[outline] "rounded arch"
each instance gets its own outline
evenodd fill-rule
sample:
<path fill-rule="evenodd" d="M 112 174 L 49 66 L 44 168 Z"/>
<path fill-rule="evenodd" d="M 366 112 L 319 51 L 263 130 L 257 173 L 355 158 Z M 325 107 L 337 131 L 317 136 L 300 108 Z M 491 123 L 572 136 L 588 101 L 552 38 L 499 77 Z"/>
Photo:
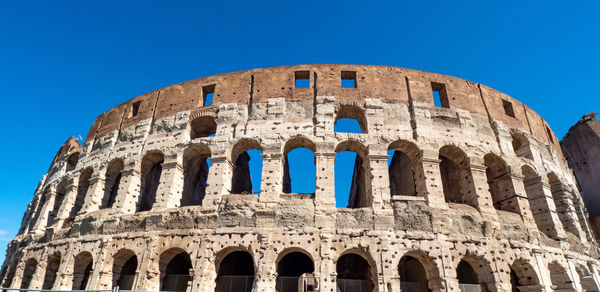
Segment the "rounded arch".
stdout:
<path fill-rule="evenodd" d="M 364 250 L 357 248 L 351 248 L 341 253 L 336 260 L 337 286 L 342 292 L 359 291 L 377 291 L 377 265 L 370 253 Z M 356 290 L 357 287 L 367 287 L 367 290 Z"/>
<path fill-rule="evenodd" d="M 336 207 L 359 208 L 372 206 L 371 185 L 371 168 L 368 153 L 368 148 L 357 140 L 351 139 L 339 143 L 335 149 L 336 154 L 334 167 Z"/>
<path fill-rule="evenodd" d="M 233 166 L 231 180 L 231 193 L 236 194 L 251 194 L 255 192 L 260 193 L 260 189 L 262 177 L 262 157 L 256 153 L 261 152 L 262 154 L 263 149 L 257 140 L 247 138 L 243 138 L 236 142 L 231 149 L 229 157 L 230 163 Z M 251 158 L 258 160 L 258 163 L 251 163 Z M 251 177 L 254 172 L 255 177 Z"/>
<path fill-rule="evenodd" d="M 559 290 L 562 289 L 573 289 L 573 282 L 567 268 L 562 264 L 557 261 L 553 261 L 548 264 L 548 269 L 550 273 L 550 276 L 553 289 Z"/>
<path fill-rule="evenodd" d="M 137 272 L 137 268 L 138 262 L 136 254 L 132 250 L 128 249 L 120 249 L 117 253 L 113 255 L 113 260 L 112 271 L 113 275 L 112 280 L 112 287 L 117 286 L 123 290 L 131 290 L 133 287 L 134 279 Z"/>
<path fill-rule="evenodd" d="M 518 202 L 514 195 L 515 192 L 513 184 L 509 174 L 509 169 L 505 161 L 501 157 L 494 153 L 489 153 L 484 156 L 484 163 L 489 192 L 491 196 L 494 208 L 498 210 L 507 211 L 519 214 L 520 212 Z"/>
<path fill-rule="evenodd" d="M 70 171 L 75 169 L 77 165 L 79 160 L 80 152 L 74 152 L 67 157 L 66 162 L 66 171 Z"/>
<path fill-rule="evenodd" d="M 190 139 L 202 138 L 203 137 L 208 137 L 216 133 L 217 124 L 214 116 L 208 115 L 205 115 L 194 118 L 188 122 L 190 130 Z"/>
<path fill-rule="evenodd" d="M 457 146 L 453 145 L 447 145 L 440 148 L 439 153 L 439 165 L 445 201 L 449 203 L 457 203 L 466 204 L 476 208 L 478 207 L 478 200 L 471 174 L 470 162 L 465 152 Z"/>
<path fill-rule="evenodd" d="M 366 158 L 369 153 L 368 147 L 366 146 L 361 142 L 357 140 L 351 139 L 343 141 L 342 141 L 337 144 L 335 149 L 335 153 L 337 153 L 343 151 L 351 151 L 356 153 L 362 157 Z"/>
<path fill-rule="evenodd" d="M 421 155 L 419 149 L 414 143 L 404 140 L 398 140 L 388 145 L 388 173 L 390 188 L 390 192 L 391 196 L 416 196 L 420 193 L 419 189 L 423 189 L 423 182 L 417 180 L 417 176 L 421 179 L 423 171 L 422 166 L 419 162 L 419 159 Z"/>
<path fill-rule="evenodd" d="M 524 178 L 524 181 L 538 177 L 540 176 L 533 166 L 526 164 L 524 164 L 521 168 L 521 173 Z"/>
<path fill-rule="evenodd" d="M 57 251 L 53 251 L 55 252 L 50 253 L 47 258 L 46 269 L 42 286 L 42 290 L 50 290 L 53 288 L 61 262 L 61 253 Z"/>
<path fill-rule="evenodd" d="M 253 255 L 246 249 L 238 247 L 228 247 L 216 254 L 215 265 L 217 273 L 216 280 L 216 286 L 215 291 L 232 291 L 249 292 L 253 290 L 255 274 L 256 269 Z"/>
<path fill-rule="evenodd" d="M 539 285 L 540 283 L 539 277 L 537 272 L 534 268 L 529 262 L 524 259 L 516 259 L 510 266 L 511 278 L 511 282 L 513 285 L 513 291 L 518 291 L 516 287 L 534 285 Z"/>
<path fill-rule="evenodd" d="M 529 148 L 530 143 L 527 137 L 522 133 L 514 131 L 511 131 L 511 139 L 512 137 L 511 145 L 512 143 L 513 150 L 517 156 L 521 157 L 532 158 L 532 156 L 531 152 Z"/>
<path fill-rule="evenodd" d="M 209 173 L 210 163 L 209 158 L 211 154 L 210 148 L 204 145 L 193 145 L 186 148 L 183 155 L 183 162 L 184 182 L 182 196 L 179 206 L 201 205 L 206 192 L 207 181 Z"/>
<path fill-rule="evenodd" d="M 316 147 L 315 143 L 309 139 L 303 136 L 297 136 L 288 140 L 283 146 L 282 153 L 283 166 L 282 177 L 282 191 L 285 193 L 316 193 L 316 159 L 315 155 Z"/>
<path fill-rule="evenodd" d="M 234 143 L 229 152 L 229 160 L 231 163 L 235 163 L 240 155 L 245 152 L 249 150 L 255 149 L 257 150 L 264 151 L 263 147 L 261 145 L 257 140 L 249 138 L 243 138 L 238 140 L 238 141 Z"/>
<path fill-rule="evenodd" d="M 410 257 L 415 259 L 423 266 L 426 278 L 430 281 L 432 281 L 440 279 L 440 272 L 438 267 L 433 258 L 428 255 L 423 251 L 417 250 L 412 250 L 405 253 L 399 261 L 397 262 L 396 267 L 399 267 L 402 263 L 402 258 L 406 257 Z"/>
<path fill-rule="evenodd" d="M 25 263 L 23 274 L 21 279 L 21 283 L 20 288 L 23 289 L 27 289 L 30 287 L 33 276 L 36 272 L 38 263 L 36 259 L 34 258 L 29 258 Z"/>
<path fill-rule="evenodd" d="M 468 166 L 469 162 L 468 156 L 467 156 L 466 152 L 462 150 L 459 146 L 453 145 L 446 145 L 442 147 L 441 147 L 439 151 L 439 155 L 444 157 L 450 160 L 459 166 Z"/>
<path fill-rule="evenodd" d="M 90 184 L 90 180 L 94 170 L 90 167 L 86 167 L 81 173 L 79 177 L 76 197 L 75 201 L 69 215 L 71 217 L 77 215 L 83 206 L 87 192 L 89 188 Z"/>
<path fill-rule="evenodd" d="M 495 278 L 495 275 L 492 271 L 491 266 L 491 262 L 482 256 L 474 255 L 466 255 L 458 262 L 456 268 L 459 284 L 480 284 L 485 291 L 496 291 L 496 282 L 499 280 Z"/>
<path fill-rule="evenodd" d="M 365 110 L 358 106 L 354 104 L 339 104 L 336 110 L 336 115 L 334 121 L 334 126 L 341 118 L 355 119 L 358 123 L 360 127 L 362 133 L 368 133 L 368 126 L 366 117 Z"/>
<path fill-rule="evenodd" d="M 193 268 L 190 256 L 185 250 L 177 247 L 173 247 L 162 252 L 159 259 L 160 283 L 160 287 L 161 291 L 186 291 L 191 280 L 190 271 Z"/>
<path fill-rule="evenodd" d="M 410 141 L 400 139 L 393 142 L 388 145 L 388 150 L 395 150 L 400 151 L 406 154 L 413 162 L 418 160 L 421 156 L 421 149 L 414 143 Z"/>
<path fill-rule="evenodd" d="M 141 181 L 140 184 L 140 193 L 137 204 L 137 212 L 144 211 L 148 211 L 152 209 L 152 207 L 156 200 L 156 195 L 162 173 L 162 167 L 164 160 L 164 155 L 161 151 L 153 150 L 146 153 L 143 157 L 140 164 Z"/>
<path fill-rule="evenodd" d="M 122 172 L 124 169 L 124 163 L 122 159 L 116 158 L 111 161 L 108 165 L 105 172 L 105 181 L 104 194 L 103 199 L 101 205 L 101 209 L 106 208 L 111 208 L 116 200 L 116 199 L 122 176 Z"/>
<path fill-rule="evenodd" d="M 52 225 L 56 222 L 56 218 L 63 203 L 67 190 L 68 183 L 67 179 L 63 179 L 56 187 L 54 203 L 50 212 L 48 215 L 47 227 Z"/>
<path fill-rule="evenodd" d="M 91 253 L 87 251 L 83 251 L 76 255 L 75 257 L 73 269 L 73 277 L 72 290 L 86 290 L 92 272 L 93 266 L 93 257 Z"/>

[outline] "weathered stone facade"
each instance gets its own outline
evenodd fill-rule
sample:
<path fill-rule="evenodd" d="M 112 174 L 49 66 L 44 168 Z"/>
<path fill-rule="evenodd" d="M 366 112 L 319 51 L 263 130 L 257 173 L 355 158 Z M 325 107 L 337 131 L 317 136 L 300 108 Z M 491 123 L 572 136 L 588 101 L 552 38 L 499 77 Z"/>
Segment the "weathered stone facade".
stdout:
<path fill-rule="evenodd" d="M 575 125 L 571 127 L 561 142 L 561 146 L 569 165 L 572 169 L 576 177 L 582 193 L 582 197 L 589 214 L 590 222 L 597 238 L 600 233 L 600 122 L 596 117 L 597 113 L 588 113 L 581 118 Z"/>
<path fill-rule="evenodd" d="M 286 277 L 305 276 L 302 282 L 318 291 L 402 291 L 458 291 L 467 284 L 478 284 L 486 291 L 599 291 L 598 247 L 592 235 L 582 201 L 554 133 L 540 116 L 518 101 L 491 88 L 454 77 L 396 67 L 318 64 L 257 69 L 207 77 L 155 90 L 120 105 L 99 116 L 81 147 L 73 137 L 63 145 L 35 192 L 16 238 L 10 243 L 0 279 L 4 287 L 71 289 L 109 289 L 114 285 L 137 290 L 244 291 L 275 291 Z M 316 187 L 315 194 L 289 194 L 286 154 L 299 146 L 314 152 Z M 334 164 L 337 152 L 350 150 L 358 154 L 349 208 L 335 208 Z M 246 151 L 250 149 L 262 150 L 263 165 L 260 196 L 249 193 Z M 364 133 L 334 133 L 334 125 L 339 118 L 356 118 Z M 295 79 L 309 79 L 307 88 L 295 88 Z M 354 88 L 341 88 L 341 78 L 354 81 Z M 434 90 L 440 94 L 441 106 L 434 106 Z M 397 152 L 388 170 L 388 150 Z M 204 105 L 212 93 L 212 105 Z"/>

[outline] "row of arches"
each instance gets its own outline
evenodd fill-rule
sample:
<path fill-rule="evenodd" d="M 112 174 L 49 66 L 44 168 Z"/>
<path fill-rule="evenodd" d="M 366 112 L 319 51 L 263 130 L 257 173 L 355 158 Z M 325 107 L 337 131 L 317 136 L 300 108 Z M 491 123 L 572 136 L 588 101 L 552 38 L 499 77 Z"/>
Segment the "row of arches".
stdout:
<path fill-rule="evenodd" d="M 550 173 L 546 176 L 551 189 L 545 191 L 546 181 L 530 165 L 524 165 L 519 174 L 495 153 L 489 153 L 483 156 L 486 183 L 495 209 L 524 215 L 524 206 L 520 201 L 523 197 L 531 206 L 531 211 L 540 230 L 549 236 L 556 237 L 556 228 L 548 217 L 559 208 L 559 218 L 566 230 L 580 236 L 587 227 L 577 217 L 584 217 L 576 194 L 561 181 L 555 173 Z M 336 163 L 334 172 L 336 183 L 336 203 L 337 207 L 357 208 L 373 206 L 372 186 L 372 165 L 368 147 L 355 140 L 346 140 L 338 144 L 334 150 Z M 444 200 L 448 203 L 466 204 L 476 208 L 481 208 L 481 197 L 477 194 L 472 161 L 459 146 L 447 145 L 440 148 L 438 154 L 438 166 Z M 425 182 L 427 174 L 424 170 L 422 151 L 411 141 L 399 140 L 388 145 L 388 167 L 389 191 L 391 196 L 424 196 L 427 192 Z M 286 193 L 294 192 L 294 183 L 311 186 L 310 192 L 314 193 L 316 184 L 316 144 L 309 139 L 304 137 L 293 137 L 282 146 L 281 192 Z M 235 194 L 260 193 L 260 179 L 262 175 L 262 147 L 258 141 L 245 138 L 233 145 L 227 156 L 231 172 L 230 193 Z M 201 205 L 205 196 L 211 165 L 211 152 L 209 147 L 202 145 L 193 145 L 185 149 L 183 155 L 183 188 L 179 206 Z M 161 180 L 166 157 L 160 151 L 151 151 L 144 156 L 137 166 L 140 178 L 139 195 L 135 204 L 135 211 L 147 211 L 153 208 Z M 117 200 L 123 179 L 125 165 L 123 160 L 115 159 L 108 164 L 103 175 L 103 192 L 99 209 L 112 208 Z M 81 211 L 90 187 L 93 173 L 92 168 L 86 168 L 80 174 L 74 202 L 67 216 L 72 218 Z M 52 225 L 67 193 L 67 182 L 63 181 L 57 185 L 55 198 L 45 225 Z M 44 192 L 34 212 L 33 226 L 40 214 L 48 195 Z M 349 164 L 338 166 L 337 160 L 348 153 L 354 157 Z M 292 175 L 296 171 L 304 173 L 303 180 L 296 181 Z M 338 187 L 338 181 L 346 181 L 344 193 L 340 194 L 342 187 Z M 293 152 L 302 152 L 304 156 L 294 161 Z M 525 194 L 520 194 L 521 189 Z"/>
<path fill-rule="evenodd" d="M 500 278 L 492 272 L 491 264 L 481 256 L 468 255 L 459 260 L 454 268 L 455 279 L 451 281 L 441 279 L 438 263 L 422 251 L 409 251 L 401 257 L 395 269 L 395 274 L 387 284 L 390 291 L 392 285 L 401 287 L 401 291 L 421 292 L 441 291 L 445 283 L 455 283 L 464 291 L 497 291 Z M 237 247 L 227 248 L 216 254 L 215 260 L 214 291 L 219 292 L 245 291 L 249 292 L 253 290 L 257 271 L 254 257 L 250 251 Z M 287 292 L 316 291 L 320 285 L 312 256 L 301 248 L 289 248 L 282 251 L 275 261 L 276 278 L 275 285 L 276 291 Z M 335 284 L 339 292 L 359 292 L 376 291 L 378 284 L 377 266 L 369 253 L 362 250 L 350 249 L 340 255 L 335 261 Z M 160 254 L 158 259 L 159 283 L 160 291 L 186 291 L 193 284 L 195 268 L 189 253 L 180 248 L 170 248 Z M 120 290 L 130 290 L 139 289 L 140 271 L 138 257 L 131 249 L 120 249 L 112 258 L 111 270 L 101 272 L 110 275 L 112 287 L 118 286 Z M 508 286 L 511 291 L 541 291 L 542 284 L 539 267 L 535 267 L 524 259 L 517 259 L 506 268 L 506 276 L 501 279 L 511 281 L 502 285 L 505 290 Z M 71 290 L 82 290 L 89 289 L 94 263 L 91 253 L 84 251 L 74 257 L 71 281 Z M 546 266 L 551 282 L 552 290 L 575 289 L 569 268 L 556 261 L 552 261 Z M 52 289 L 55 285 L 62 255 L 55 253 L 48 256 L 43 278 L 42 289 Z M 26 261 L 20 284 L 21 289 L 32 289 L 32 279 L 37 272 L 38 262 L 32 258 Z M 586 266 L 579 265 L 576 270 L 584 289 L 598 289 L 597 282 L 585 280 L 590 272 Z"/>

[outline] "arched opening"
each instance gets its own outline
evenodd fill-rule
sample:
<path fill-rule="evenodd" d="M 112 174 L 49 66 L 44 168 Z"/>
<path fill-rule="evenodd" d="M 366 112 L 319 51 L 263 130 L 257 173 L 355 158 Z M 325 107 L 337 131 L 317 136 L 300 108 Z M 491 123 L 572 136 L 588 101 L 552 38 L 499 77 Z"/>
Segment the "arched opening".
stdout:
<path fill-rule="evenodd" d="M 422 167 L 416 163 L 420 152 L 417 146 L 413 143 L 406 141 L 399 140 L 391 144 L 388 149 L 388 170 L 391 196 L 417 196 L 416 174 L 422 171 Z"/>
<path fill-rule="evenodd" d="M 469 161 L 465 153 L 457 147 L 453 146 L 444 146 L 439 150 L 440 168 L 443 189 L 446 203 L 455 203 L 466 204 L 477 208 L 477 196 L 474 189 Z"/>
<path fill-rule="evenodd" d="M 373 291 L 374 284 L 372 274 L 372 268 L 368 261 L 358 254 L 352 253 L 347 253 L 339 258 L 336 265 L 337 279 L 336 278 L 338 291 L 343 292 L 369 292 Z"/>
<path fill-rule="evenodd" d="M 401 258 L 398 268 L 400 279 L 401 291 L 422 292 L 430 291 L 428 287 L 428 281 L 427 274 L 425 268 L 421 262 L 417 259 L 411 256 L 406 255 Z"/>
<path fill-rule="evenodd" d="M 66 161 L 66 171 L 69 171 L 74 170 L 79 160 L 79 156 L 80 154 L 79 152 L 75 152 L 68 156 L 67 160 Z"/>
<path fill-rule="evenodd" d="M 516 260 L 510 267 L 510 275 L 511 279 L 512 291 L 516 292 L 520 291 L 520 287 L 523 288 L 529 286 L 535 285 L 539 285 L 539 280 L 535 271 L 531 265 L 523 260 Z"/>
<path fill-rule="evenodd" d="M 254 279 L 254 262 L 251 254 L 245 251 L 235 251 L 226 255 L 218 264 L 218 271 L 216 281 L 216 287 L 215 292 L 248 292 L 252 291 Z"/>
<path fill-rule="evenodd" d="M 495 154 L 489 153 L 484 156 L 484 163 L 486 167 L 486 177 L 494 208 L 498 210 L 508 211 L 519 214 L 519 207 L 514 190 L 508 169 L 504 161 Z"/>
<path fill-rule="evenodd" d="M 35 273 L 37 269 L 37 261 L 34 259 L 29 259 L 26 263 L 23 272 L 23 276 L 22 276 L 20 288 L 23 289 L 28 289 L 31 283 L 32 278 Z"/>
<path fill-rule="evenodd" d="M 303 137 L 297 137 L 286 142 L 283 153 L 283 165 L 284 169 L 283 174 L 283 193 L 315 193 L 316 187 L 316 166 L 314 153 L 316 148 L 313 142 Z"/>
<path fill-rule="evenodd" d="M 55 253 L 48 256 L 48 259 L 44 276 L 44 280 L 42 285 L 42 289 L 45 290 L 51 290 L 53 287 L 56 280 L 58 270 L 60 266 L 61 257 L 60 253 Z"/>
<path fill-rule="evenodd" d="M 552 289 L 556 290 L 560 290 L 564 289 L 566 290 L 573 289 L 573 283 L 570 277 L 565 268 L 556 262 L 551 262 L 548 266 L 550 273 L 551 281 L 552 285 Z"/>
<path fill-rule="evenodd" d="M 64 200 L 65 195 L 67 190 L 67 182 L 68 181 L 64 180 L 57 185 L 56 192 L 53 205 L 48 215 L 47 222 L 47 226 L 49 226 L 53 225 Z"/>
<path fill-rule="evenodd" d="M 567 191 L 558 177 L 555 173 L 548 173 L 548 182 L 550 186 L 553 199 L 557 213 L 565 231 L 569 232 L 575 236 L 579 237 L 581 233 L 579 223 L 578 217 L 573 204 L 573 200 L 572 195 Z"/>
<path fill-rule="evenodd" d="M 115 202 L 117 196 L 121 181 L 122 177 L 122 172 L 124 168 L 124 162 L 120 159 L 116 159 L 111 161 L 106 170 L 105 179 L 104 195 L 101 206 L 101 209 L 107 208 L 111 208 Z"/>
<path fill-rule="evenodd" d="M 81 174 L 79 178 L 77 192 L 75 201 L 73 206 L 71 209 L 69 216 L 72 217 L 76 215 L 81 209 L 84 203 L 86 195 L 90 185 L 90 179 L 93 172 L 92 168 L 86 168 Z"/>
<path fill-rule="evenodd" d="M 38 220 L 41 214 L 44 205 L 45 205 L 46 201 L 48 198 L 50 190 L 50 186 L 48 186 L 40 196 L 36 203 L 35 210 L 33 214 L 32 213 L 31 218 L 28 224 L 29 224 L 29 228 L 33 228 Z"/>
<path fill-rule="evenodd" d="M 532 154 L 529 146 L 529 142 L 528 140 L 522 133 L 512 132 L 511 134 L 513 150 L 517 156 L 532 159 Z"/>
<path fill-rule="evenodd" d="M 114 257 L 113 262 L 113 275 L 112 282 L 113 287 L 118 286 L 120 290 L 132 290 L 135 282 L 138 261 L 136 256 L 133 251 L 124 249 L 119 251 Z"/>
<path fill-rule="evenodd" d="M 86 290 L 89 281 L 93 266 L 93 259 L 92 255 L 88 252 L 82 252 L 75 257 L 73 272 L 73 279 L 72 290 Z"/>
<path fill-rule="evenodd" d="M 290 252 L 278 261 L 277 270 L 276 291 L 281 292 L 302 292 L 315 291 L 316 287 L 315 279 L 313 275 L 314 271 L 314 264 L 311 258 L 303 252 Z"/>
<path fill-rule="evenodd" d="M 351 105 L 340 105 L 338 109 L 334 124 L 334 132 L 353 133 L 367 133 L 367 121 L 363 110 L 357 106 Z"/>
<path fill-rule="evenodd" d="M 192 265 L 190 257 L 188 253 L 179 249 L 170 249 L 162 254 L 160 259 L 161 283 L 161 291 L 179 291 L 184 292 L 187 290 L 189 283 L 192 279 L 191 275 Z"/>
<path fill-rule="evenodd" d="M 576 269 L 578 276 L 579 276 L 581 285 L 583 289 L 583 291 L 600 291 L 600 288 L 599 283 L 597 283 L 594 279 L 593 273 L 590 268 L 583 264 L 578 264 L 580 265 L 576 265 Z"/>
<path fill-rule="evenodd" d="M 457 272 L 457 277 L 461 291 L 481 291 L 481 286 L 477 274 L 473 268 L 467 261 L 461 260 L 457 267 L 456 274 Z"/>
<path fill-rule="evenodd" d="M 335 174 L 335 189 L 336 207 L 341 208 L 359 208 L 371 206 L 370 189 L 370 168 L 367 148 L 363 145 L 355 141 L 347 141 L 339 144 L 336 149 L 336 154 L 334 170 Z"/>
<path fill-rule="evenodd" d="M 158 188 L 162 171 L 162 165 L 164 161 L 164 157 L 162 153 L 158 152 L 151 152 L 146 154 L 142 160 L 141 167 L 141 172 L 140 195 L 137 206 L 137 210 L 138 212 L 151 210 L 152 207 L 155 202 Z"/>
<path fill-rule="evenodd" d="M 231 153 L 231 162 L 233 162 L 233 168 L 231 194 L 251 194 L 253 193 L 260 194 L 263 161 L 261 155 L 263 150 L 256 140 L 244 139 L 235 144 Z"/>
<path fill-rule="evenodd" d="M 557 231 L 552 218 L 552 211 L 544 192 L 542 178 L 530 167 L 526 165 L 522 167 L 523 182 L 526 194 L 530 204 L 531 211 L 539 231 L 543 233 L 547 236 L 553 238 L 557 238 Z"/>
<path fill-rule="evenodd" d="M 189 122 L 190 126 L 190 138 L 193 139 L 205 137 L 211 137 L 215 135 L 217 126 L 216 122 L 214 117 L 210 116 L 202 116 L 194 119 Z"/>
<path fill-rule="evenodd" d="M 211 164 L 209 159 L 210 155 L 210 150 L 206 147 L 197 145 L 189 147 L 184 151 L 183 163 L 184 183 L 180 206 L 202 205 L 202 201 L 205 197 L 208 175 Z"/>

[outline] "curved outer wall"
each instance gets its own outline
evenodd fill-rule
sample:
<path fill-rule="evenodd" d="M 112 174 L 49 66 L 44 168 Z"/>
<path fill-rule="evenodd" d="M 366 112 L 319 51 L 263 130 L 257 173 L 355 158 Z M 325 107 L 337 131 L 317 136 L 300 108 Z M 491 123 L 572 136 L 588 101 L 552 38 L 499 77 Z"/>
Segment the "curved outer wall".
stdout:
<path fill-rule="evenodd" d="M 136 255 L 138 263 L 133 288 L 137 290 L 160 290 L 165 261 L 174 250 L 190 254 L 192 273 L 188 291 L 214 291 L 220 262 L 233 251 L 248 251 L 254 263 L 253 291 L 275 291 L 278 260 L 289 251 L 302 251 L 314 261 L 314 275 L 320 291 L 336 291 L 336 263 L 342 255 L 354 253 L 368 261 L 373 291 L 400 291 L 399 265 L 404 254 L 414 257 L 425 267 L 428 287 L 433 291 L 460 291 L 457 268 L 462 259 L 475 268 L 479 282 L 491 291 L 512 291 L 511 270 L 516 276 L 522 291 L 551 291 L 562 287 L 578 291 L 598 289 L 598 253 L 571 170 L 567 166 L 554 134 L 541 117 L 517 100 L 486 86 L 455 77 L 395 67 L 321 64 L 265 68 L 206 77 L 173 85 L 136 97 L 100 115 L 90 129 L 86 140 L 81 147 L 74 138 L 69 139 L 56 155 L 49 170 L 39 184 L 25 214 L 19 235 L 10 243 L 1 276 L 3 286 L 38 288 L 48 284 L 49 257 L 60 255 L 52 289 L 71 289 L 81 271 L 76 270 L 83 251 L 93 259 L 88 289 L 111 289 L 115 265 L 125 249 Z M 364 159 L 364 205 L 359 208 L 335 208 L 334 167 L 336 152 L 352 149 Z M 295 145 L 309 148 L 315 153 L 316 189 L 314 194 L 283 194 L 284 156 Z M 262 149 L 263 165 L 260 195 L 231 194 L 233 169 L 238 153 L 252 146 Z M 202 152 L 212 162 L 201 205 L 180 207 L 185 182 L 186 160 L 190 151 Z M 415 191 L 413 195 L 391 194 L 388 163 L 388 149 L 403 150 L 412 160 Z M 152 210 L 137 212 L 140 187 L 146 173 L 143 158 L 150 154 L 162 155 L 162 169 Z M 455 160 L 466 182 L 461 188 L 459 201 L 449 200 L 444 190 L 442 156 Z M 120 180 L 112 208 L 105 208 L 109 162 L 123 161 Z M 487 157 L 498 157 L 505 165 L 500 190 L 490 191 Z M 363 134 L 333 133 L 336 118 L 356 117 L 363 125 Z M 191 139 L 195 119 L 215 120 L 215 136 Z M 434 107 L 432 89 L 439 89 L 447 99 L 445 107 Z M 310 78 L 310 88 L 294 88 L 295 73 Z M 357 88 L 340 88 L 341 76 L 356 76 Z M 213 105 L 203 106 L 203 94 L 214 89 Z M 26 268 L 31 258 L 36 260 L 33 274 Z M 492 192 L 505 194 L 503 200 L 495 200 Z M 74 165 L 72 153 L 79 153 L 78 162 Z"/>

